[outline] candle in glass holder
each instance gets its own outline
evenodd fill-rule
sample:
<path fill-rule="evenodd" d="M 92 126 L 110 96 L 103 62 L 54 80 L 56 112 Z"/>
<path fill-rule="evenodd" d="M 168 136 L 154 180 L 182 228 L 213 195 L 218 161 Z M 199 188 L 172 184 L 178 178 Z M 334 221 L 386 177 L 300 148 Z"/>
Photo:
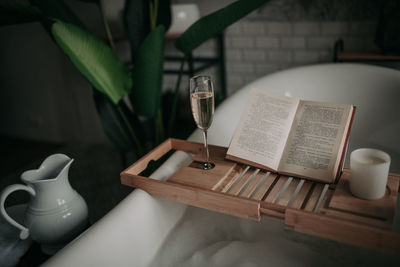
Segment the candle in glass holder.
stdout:
<path fill-rule="evenodd" d="M 376 149 L 362 148 L 363 149 L 358 149 L 352 152 L 350 158 L 350 190 L 352 194 L 360 198 L 372 200 L 382 198 L 385 194 L 387 181 L 391 159 L 387 153 Z"/>

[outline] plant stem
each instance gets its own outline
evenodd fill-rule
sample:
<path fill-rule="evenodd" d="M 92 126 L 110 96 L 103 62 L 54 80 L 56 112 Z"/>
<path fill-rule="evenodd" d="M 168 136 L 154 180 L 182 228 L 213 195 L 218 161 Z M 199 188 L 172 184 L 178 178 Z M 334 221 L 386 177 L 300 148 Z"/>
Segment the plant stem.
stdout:
<path fill-rule="evenodd" d="M 126 141 L 126 142 L 131 144 L 132 143 L 130 139 L 127 135 L 115 113 L 114 110 L 109 102 L 107 101 L 106 105 L 117 127 Z"/>
<path fill-rule="evenodd" d="M 158 0 L 155 0 L 153 4 L 153 1 L 151 0 L 149 0 L 150 21 L 151 29 L 152 31 L 156 26 L 157 24 L 158 8 L 159 3 Z"/>
<path fill-rule="evenodd" d="M 181 61 L 178 78 L 176 84 L 173 97 L 173 102 L 172 104 L 170 118 L 168 128 L 168 136 L 171 136 L 173 127 L 175 121 L 176 113 L 177 106 L 179 98 L 179 92 L 181 81 L 184 64 L 184 63 L 186 59 L 186 55 Z"/>
<path fill-rule="evenodd" d="M 104 8 L 102 2 L 103 1 L 99 1 L 99 5 L 101 17 L 108 41 L 113 51 L 115 51 L 115 47 L 112 36 L 109 26 L 109 25 L 105 16 Z"/>
<path fill-rule="evenodd" d="M 150 28 L 151 30 L 154 29 L 155 25 L 154 20 L 154 10 L 153 12 L 154 6 L 151 0 L 149 0 L 149 12 L 150 24 Z"/>
<path fill-rule="evenodd" d="M 155 0 L 154 9 L 154 27 L 156 27 L 157 23 L 158 11 L 159 1 L 157 0 Z"/>
<path fill-rule="evenodd" d="M 130 134 L 134 142 L 139 155 L 143 155 L 144 151 L 144 150 L 141 144 L 134 131 L 126 117 L 124 112 L 123 111 L 120 106 L 117 106 L 117 108 L 126 126 L 127 127 Z"/>

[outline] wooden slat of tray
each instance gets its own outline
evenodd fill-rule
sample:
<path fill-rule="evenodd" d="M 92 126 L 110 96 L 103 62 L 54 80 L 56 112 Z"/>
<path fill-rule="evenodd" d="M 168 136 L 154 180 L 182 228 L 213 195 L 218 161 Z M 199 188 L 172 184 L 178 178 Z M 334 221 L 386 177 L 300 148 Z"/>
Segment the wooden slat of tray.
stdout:
<path fill-rule="evenodd" d="M 266 179 L 264 181 L 252 197 L 252 199 L 259 200 L 260 200 L 264 197 L 275 182 L 277 178 L 277 175 L 273 173 L 268 172 L 264 175 L 267 175 Z"/>
<path fill-rule="evenodd" d="M 230 186 L 229 191 L 224 191 L 227 193 L 233 195 L 238 195 L 240 191 L 245 185 L 248 181 L 250 177 L 251 177 L 255 170 L 253 169 L 249 169 L 241 178 L 237 180 L 235 184 L 231 187 Z"/>
<path fill-rule="evenodd" d="M 300 181 L 300 179 L 293 179 L 291 183 L 290 183 L 288 187 L 282 195 L 278 202 L 275 203 L 281 205 L 286 206 L 292 197 Z"/>
<path fill-rule="evenodd" d="M 315 183 L 312 189 L 310 197 L 308 199 L 304 208 L 305 211 L 313 211 L 322 192 L 324 185 L 320 183 Z"/>
<path fill-rule="evenodd" d="M 308 195 L 312 187 L 313 183 L 308 181 L 305 181 L 302 186 L 299 192 L 290 206 L 291 207 L 297 209 L 299 209 L 304 205 Z"/>
<path fill-rule="evenodd" d="M 278 180 L 275 184 L 270 192 L 263 201 L 270 203 L 274 203 L 282 189 L 289 177 L 281 175 Z"/>
<path fill-rule="evenodd" d="M 384 251 L 400 253 L 400 246 L 395 248 L 399 241 L 399 235 L 390 231 L 399 187 L 400 176 L 390 174 L 388 183 L 389 193 L 380 200 L 367 201 L 356 198 L 349 193 L 346 183 L 348 176 L 348 169 L 344 169 L 344 174 L 337 184 L 329 185 L 305 180 L 279 175 L 262 170 L 255 176 L 251 177 L 255 169 L 224 159 L 227 148 L 211 146 L 210 152 L 212 161 L 217 165 L 214 169 L 205 171 L 199 168 L 204 157 L 203 144 L 173 139 L 169 139 L 120 174 L 123 184 L 140 188 L 154 195 L 195 206 L 244 218 L 260 220 L 260 214 L 284 219 L 288 228 L 302 232 L 347 243 Z M 146 168 L 148 162 L 159 158 L 171 149 L 182 150 L 194 155 L 192 164 L 181 168 L 166 181 L 160 181 L 138 175 Z M 372 236 L 361 238 L 366 244 L 351 240 L 366 234 L 369 230 Z M 286 181 L 291 181 L 286 190 L 285 185 Z M 246 168 L 248 173 L 241 175 Z M 347 231 L 356 231 L 347 235 Z M 299 183 L 303 185 L 298 188 Z"/>
<path fill-rule="evenodd" d="M 221 192 L 225 192 L 236 179 L 244 169 L 244 166 L 240 165 L 237 164 L 233 170 L 226 176 L 226 178 L 222 180 L 220 184 L 216 187 L 215 186 L 214 191 Z"/>
<path fill-rule="evenodd" d="M 320 210 L 318 211 L 324 211 L 322 210 L 328 207 L 331 200 L 334 194 L 334 190 L 332 189 L 328 189 L 325 196 L 322 201 L 320 205 Z"/>
<path fill-rule="evenodd" d="M 257 186 L 261 183 L 263 176 L 267 173 L 260 171 L 252 180 L 248 185 L 246 189 L 240 194 L 240 196 L 248 198 L 252 195 L 257 188 Z"/>

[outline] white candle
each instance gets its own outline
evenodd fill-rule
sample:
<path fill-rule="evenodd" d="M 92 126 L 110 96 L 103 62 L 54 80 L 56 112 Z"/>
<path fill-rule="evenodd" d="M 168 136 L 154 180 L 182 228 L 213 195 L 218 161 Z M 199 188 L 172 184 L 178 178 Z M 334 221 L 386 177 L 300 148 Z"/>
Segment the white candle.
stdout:
<path fill-rule="evenodd" d="M 387 153 L 376 149 L 362 148 L 363 149 L 358 149 L 352 152 L 350 158 L 350 191 L 356 196 L 365 199 L 377 199 L 382 198 L 385 194 L 387 181 L 391 159 Z"/>

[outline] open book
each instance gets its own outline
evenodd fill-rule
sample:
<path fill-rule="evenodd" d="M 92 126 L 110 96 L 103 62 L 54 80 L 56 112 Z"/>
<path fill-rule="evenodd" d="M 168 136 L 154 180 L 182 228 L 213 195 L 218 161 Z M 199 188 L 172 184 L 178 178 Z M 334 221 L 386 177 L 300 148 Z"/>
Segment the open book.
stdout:
<path fill-rule="evenodd" d="M 350 130 L 355 112 L 355 107 L 351 105 L 309 101 L 305 101 L 277 94 L 264 90 L 252 89 L 243 112 L 228 149 L 226 158 L 259 168 L 283 174 L 330 183 L 339 175 L 342 167 Z"/>

